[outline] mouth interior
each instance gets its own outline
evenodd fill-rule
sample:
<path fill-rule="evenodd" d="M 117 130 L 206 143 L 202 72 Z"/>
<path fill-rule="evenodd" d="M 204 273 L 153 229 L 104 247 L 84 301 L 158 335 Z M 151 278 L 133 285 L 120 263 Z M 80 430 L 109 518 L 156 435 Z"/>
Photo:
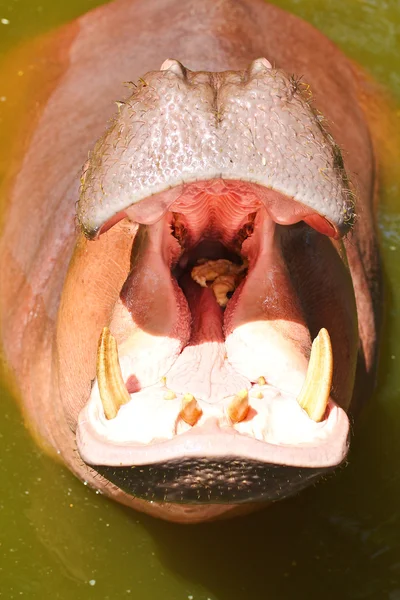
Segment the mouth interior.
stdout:
<path fill-rule="evenodd" d="M 278 194 L 268 190 L 267 200 L 257 192 L 257 186 L 204 182 L 191 185 L 154 224 L 141 225 L 133 245 L 131 271 L 122 289 L 109 326 L 118 344 L 120 370 L 130 399 L 118 408 L 115 418 L 107 418 L 102 402 L 99 381 L 95 381 L 87 408 L 90 420 L 98 435 L 111 444 L 152 445 L 179 438 L 183 434 L 204 434 L 216 428 L 222 434 L 237 434 L 253 440 L 284 446 L 316 445 L 329 438 L 339 409 L 327 393 L 321 422 L 314 422 L 297 400 L 306 378 L 312 342 L 306 317 L 283 251 L 288 233 L 293 227 L 309 229 L 301 220 L 307 219 L 323 231 L 325 226 L 317 214 L 310 214 L 299 204 L 286 198 L 277 214 Z M 188 398 L 192 399 L 192 417 L 182 409 Z"/>

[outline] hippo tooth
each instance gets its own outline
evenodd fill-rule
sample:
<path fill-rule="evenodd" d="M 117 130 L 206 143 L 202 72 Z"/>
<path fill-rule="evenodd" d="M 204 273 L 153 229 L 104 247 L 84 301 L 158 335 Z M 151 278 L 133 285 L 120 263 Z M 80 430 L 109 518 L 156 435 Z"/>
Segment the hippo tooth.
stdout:
<path fill-rule="evenodd" d="M 300 405 L 307 413 L 312 420 L 318 422 L 323 419 L 331 390 L 333 367 L 333 358 L 330 337 L 328 331 L 323 328 L 313 342 L 311 352 L 306 378 L 301 391 L 297 399 Z"/>
<path fill-rule="evenodd" d="M 272 69 L 272 65 L 271 64 L 266 58 L 262 57 L 262 58 L 255 59 L 249 66 L 248 69 L 249 74 L 251 77 L 255 77 L 255 76 L 263 71 Z"/>
<path fill-rule="evenodd" d="M 248 392 L 245 388 L 236 395 L 227 408 L 227 412 L 228 416 L 232 423 L 239 423 L 245 419 L 249 411 Z"/>
<path fill-rule="evenodd" d="M 186 393 L 182 399 L 181 409 L 179 415 L 183 421 L 192 426 L 194 426 L 202 415 L 202 410 L 200 407 L 198 402 L 192 394 Z"/>
<path fill-rule="evenodd" d="M 259 386 L 263 386 L 266 385 L 266 380 L 264 376 L 260 376 L 257 381 L 257 382 Z"/>
<path fill-rule="evenodd" d="M 171 390 L 167 390 L 164 395 L 164 399 L 168 400 L 172 400 L 176 398 L 176 394 L 175 392 Z"/>
<path fill-rule="evenodd" d="M 107 419 L 112 419 L 116 417 L 120 407 L 130 401 L 130 395 L 127 390 L 123 380 L 119 362 L 117 343 L 114 337 L 112 336 L 108 327 L 104 327 L 99 339 L 97 358 L 97 378 L 100 395 L 105 415 Z"/>
<path fill-rule="evenodd" d="M 174 59 L 166 59 L 162 64 L 160 68 L 160 71 L 169 71 L 173 73 L 182 79 L 184 79 L 186 76 L 187 71 L 185 67 L 178 61 Z"/>

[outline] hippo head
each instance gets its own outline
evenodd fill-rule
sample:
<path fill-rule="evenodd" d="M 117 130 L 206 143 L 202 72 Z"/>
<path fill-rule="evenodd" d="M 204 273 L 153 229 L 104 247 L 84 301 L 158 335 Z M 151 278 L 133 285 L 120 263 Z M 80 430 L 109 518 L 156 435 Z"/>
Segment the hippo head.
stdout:
<path fill-rule="evenodd" d="M 87 240 L 82 239 L 71 265 L 62 302 L 58 329 L 60 388 L 70 423 L 76 428 L 77 446 L 83 461 L 126 493 L 150 501 L 180 503 L 238 503 L 274 500 L 296 492 L 320 474 L 341 463 L 347 454 L 349 423 L 346 413 L 352 398 L 358 348 L 357 317 L 353 287 L 342 239 L 354 222 L 354 197 L 344 170 L 341 154 L 320 114 L 311 106 L 308 87 L 258 58 L 245 71 L 191 72 L 174 60 L 166 60 L 159 71 L 145 74 L 134 87 L 132 96 L 118 104 L 118 114 L 103 137 L 97 143 L 84 169 L 76 217 Z M 87 326 L 73 332 L 73 351 L 66 349 L 64 325 L 75 310 L 90 315 Z"/>

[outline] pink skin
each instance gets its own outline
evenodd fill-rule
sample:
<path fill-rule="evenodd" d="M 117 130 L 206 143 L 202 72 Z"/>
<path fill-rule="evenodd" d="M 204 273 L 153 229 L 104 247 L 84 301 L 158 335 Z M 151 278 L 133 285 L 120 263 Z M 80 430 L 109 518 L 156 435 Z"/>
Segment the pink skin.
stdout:
<path fill-rule="evenodd" d="M 28 96 L 38 102 L 36 126 L 24 144 L 24 156 L 8 188 L 10 202 L 1 243 L 1 329 L 6 356 L 21 393 L 25 416 L 36 437 L 51 451 L 56 452 L 75 474 L 122 503 L 161 518 L 183 522 L 195 522 L 248 511 L 259 504 L 208 503 L 189 505 L 135 498 L 99 476 L 90 466 L 145 465 L 168 461 L 214 461 L 223 465 L 224 457 L 309 469 L 327 469 L 343 460 L 347 450 L 348 410 L 358 411 L 371 392 L 375 375 L 381 296 L 374 222 L 375 174 L 374 154 L 364 114 L 366 93 L 361 76 L 334 45 L 307 24 L 260 0 L 182 3 L 171 0 L 121 0 L 94 11 L 46 39 L 44 58 L 36 46 L 26 49 L 26 59 L 41 66 Z M 177 284 L 171 272 L 193 259 L 197 242 L 203 239 L 220 242 L 226 251 L 249 259 L 248 274 L 222 312 L 209 289 L 199 288 L 186 273 Z M 332 396 L 324 420 L 302 442 L 297 423 L 312 431 L 303 414 L 285 420 L 305 377 L 311 342 L 322 326 L 331 334 L 334 359 Z M 114 421 L 105 422 L 95 390 L 97 337 L 107 324 L 118 341 L 123 374 L 133 398 Z M 317 126 L 304 95 L 293 91 L 295 109 L 283 113 L 292 73 L 301 75 L 313 91 L 315 107 L 324 114 L 335 142 L 342 148 L 346 172 L 357 194 L 358 220 L 343 242 L 333 240 L 346 232 L 347 197 L 332 165 L 335 149 Z M 76 228 L 75 211 L 79 193 L 77 174 L 113 112 L 113 101 L 126 95 L 120 83 L 139 80 L 131 107 L 120 106 L 117 126 L 86 165 L 78 216 L 83 230 L 97 241 L 88 241 Z M 253 399 L 247 420 L 232 426 L 226 414 L 227 404 L 239 389 L 252 387 L 261 374 L 268 380 L 263 400 Z M 267 103 L 273 75 L 279 95 L 270 98 L 278 120 L 262 131 L 257 105 L 243 112 L 265 83 Z M 188 390 L 199 399 L 204 413 L 195 428 L 178 420 L 180 396 Z M 171 233 L 172 212 L 180 214 L 187 238 L 186 256 Z M 152 106 L 154 92 L 166 84 L 178 111 Z M 238 234 L 251 213 L 256 213 L 253 233 L 238 246 Z M 284 164 L 281 178 L 267 188 L 263 176 Z M 164 401 L 160 377 L 178 394 L 176 400 Z M 129 189 L 131 150 L 135 161 L 133 184 Z M 164 160 L 171 148 L 171 162 L 159 165 L 155 146 Z M 187 72 L 166 57 L 175 55 L 191 72 Z M 313 145 L 311 163 L 304 145 L 310 138 Z M 160 93 L 161 102 L 168 102 L 167 93 Z M 53 79 L 45 82 L 51 66 Z M 228 70 L 242 73 L 214 74 Z"/>

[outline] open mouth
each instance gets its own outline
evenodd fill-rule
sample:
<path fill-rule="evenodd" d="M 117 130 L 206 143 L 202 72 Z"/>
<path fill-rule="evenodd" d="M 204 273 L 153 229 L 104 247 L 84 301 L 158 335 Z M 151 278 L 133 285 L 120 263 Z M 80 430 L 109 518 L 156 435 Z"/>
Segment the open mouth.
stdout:
<path fill-rule="evenodd" d="M 355 349 L 342 349 L 337 324 L 354 300 L 351 284 L 345 293 L 332 292 L 338 280 L 349 280 L 342 245 L 333 241 L 342 234 L 339 221 L 281 190 L 237 176 L 184 178 L 182 183 L 117 207 L 108 215 L 103 209 L 93 231 L 97 235 L 126 217 L 140 224 L 132 245 L 131 268 L 113 311 L 100 336 L 97 358 L 97 373 L 88 402 L 79 415 L 77 434 L 78 449 L 83 459 L 127 492 L 149 499 L 179 502 L 236 502 L 274 499 L 295 492 L 316 476 L 340 463 L 347 454 L 349 424 L 341 384 L 343 365 Z M 353 359 L 345 380 L 354 379 Z M 345 384 L 345 395 L 351 396 L 351 385 Z M 261 73 L 253 68 L 253 79 Z"/>
<path fill-rule="evenodd" d="M 132 269 L 122 289 L 110 323 L 101 333 L 97 361 L 97 376 L 88 405 L 81 414 L 78 440 L 81 456 L 93 464 L 127 466 L 179 459 L 183 449 L 202 456 L 231 456 L 301 467 L 331 467 L 343 461 L 347 447 L 348 421 L 344 411 L 330 397 L 333 365 L 330 337 L 326 329 L 320 330 L 312 345 L 308 324 L 284 257 L 285 240 L 293 227 L 311 229 L 305 224 L 279 225 L 274 218 L 274 208 L 280 199 L 280 219 L 292 224 L 310 211 L 285 198 L 286 213 L 283 217 L 281 198 L 271 190 L 262 196 L 256 186 L 242 183 L 217 181 L 192 183 L 156 224 L 140 226 L 132 248 Z M 87 438 L 88 430 L 97 443 Z"/>

